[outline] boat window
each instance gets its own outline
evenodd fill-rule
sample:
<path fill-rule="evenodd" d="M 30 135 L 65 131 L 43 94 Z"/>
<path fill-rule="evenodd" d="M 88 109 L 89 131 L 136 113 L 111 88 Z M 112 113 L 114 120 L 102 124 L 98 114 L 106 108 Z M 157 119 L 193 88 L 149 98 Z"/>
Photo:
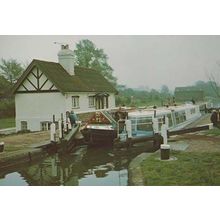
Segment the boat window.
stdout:
<path fill-rule="evenodd" d="M 176 120 L 176 124 L 179 124 L 185 121 L 186 121 L 186 116 L 185 111 L 179 111 L 181 112 L 176 112 L 175 115 Z"/>
<path fill-rule="evenodd" d="M 139 120 L 138 118 L 137 125 L 137 130 L 150 131 L 154 130 L 153 129 L 152 123 L 152 119 L 150 118 L 140 118 Z"/>
<path fill-rule="evenodd" d="M 195 108 L 191 108 L 193 109 L 190 109 L 190 113 L 193 114 L 195 114 Z"/>
<path fill-rule="evenodd" d="M 152 123 L 152 118 L 150 117 L 142 117 L 138 118 L 130 118 L 131 121 L 132 131 L 136 131 L 138 130 L 145 131 L 151 131 L 153 130 Z"/>

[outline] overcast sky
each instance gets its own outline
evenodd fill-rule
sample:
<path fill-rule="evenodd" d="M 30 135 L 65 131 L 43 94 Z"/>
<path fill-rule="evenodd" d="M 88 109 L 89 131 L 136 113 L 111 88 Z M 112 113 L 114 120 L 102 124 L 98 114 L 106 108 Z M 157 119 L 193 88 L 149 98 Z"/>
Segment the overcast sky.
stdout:
<path fill-rule="evenodd" d="M 144 86 L 158 89 L 164 84 L 173 89 L 177 86 L 191 85 L 198 80 L 208 81 L 205 70 L 217 72 L 218 68 L 216 62 L 220 61 L 220 36 L 114 36 L 63 36 L 20 36 L 13 35 L 9 36 L 0 36 L 0 57 L 5 59 L 12 58 L 22 62 L 29 62 L 33 59 L 38 59 L 58 62 L 57 53 L 60 49 L 60 45 L 56 45 L 52 42 L 58 42 L 69 43 L 71 49 L 74 49 L 74 44 L 82 39 L 88 39 L 94 42 L 97 47 L 103 49 L 109 58 L 109 64 L 114 68 L 114 75 L 118 78 L 118 82 L 134 88 L 135 87 Z"/>

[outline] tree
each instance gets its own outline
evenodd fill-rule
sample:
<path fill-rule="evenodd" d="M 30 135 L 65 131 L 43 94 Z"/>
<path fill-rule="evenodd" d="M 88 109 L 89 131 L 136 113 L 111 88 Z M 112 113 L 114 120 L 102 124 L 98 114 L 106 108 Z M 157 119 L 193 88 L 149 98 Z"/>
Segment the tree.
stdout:
<path fill-rule="evenodd" d="M 101 72 L 102 75 L 111 83 L 115 86 L 117 85 L 117 78 L 113 75 L 113 71 L 112 67 L 108 64 L 108 56 L 105 54 L 103 49 L 101 49 L 97 48 L 93 42 L 87 39 L 86 40 L 82 40 L 78 43 L 76 45 L 76 49 L 74 50 L 75 60 L 75 64 L 81 66 L 95 69 Z"/>
<path fill-rule="evenodd" d="M 6 59 L 1 59 L 0 70 L 0 75 L 4 76 L 9 82 L 14 83 L 22 73 L 24 69 L 20 63 L 19 63 L 14 59 L 4 60 Z"/>
<path fill-rule="evenodd" d="M 164 98 L 166 98 L 170 96 L 170 92 L 168 86 L 164 85 L 162 85 L 161 90 L 161 96 Z"/>

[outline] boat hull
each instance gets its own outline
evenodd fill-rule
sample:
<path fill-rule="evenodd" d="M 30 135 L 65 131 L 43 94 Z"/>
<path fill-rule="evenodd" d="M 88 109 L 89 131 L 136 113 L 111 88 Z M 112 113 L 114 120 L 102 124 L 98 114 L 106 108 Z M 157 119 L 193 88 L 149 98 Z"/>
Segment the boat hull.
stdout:
<path fill-rule="evenodd" d="M 112 146 L 115 138 L 117 137 L 117 131 L 115 130 L 93 129 L 85 128 L 87 129 L 83 129 L 81 132 L 84 137 L 85 141 L 91 146 Z"/>

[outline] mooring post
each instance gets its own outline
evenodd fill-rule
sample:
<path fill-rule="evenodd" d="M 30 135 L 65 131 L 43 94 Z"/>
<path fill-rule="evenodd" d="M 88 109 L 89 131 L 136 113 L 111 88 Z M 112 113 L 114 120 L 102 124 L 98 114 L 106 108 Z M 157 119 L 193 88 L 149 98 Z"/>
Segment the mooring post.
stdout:
<path fill-rule="evenodd" d="M 161 134 L 163 138 L 163 145 L 162 143 L 160 147 L 161 155 L 161 160 L 168 160 L 170 157 L 170 145 L 168 144 L 167 137 L 167 132 L 168 128 L 166 124 L 162 124 L 161 129 Z"/>
<path fill-rule="evenodd" d="M 161 144 L 160 148 L 161 154 L 161 160 L 169 160 L 170 158 L 170 145 L 166 144 Z"/>

